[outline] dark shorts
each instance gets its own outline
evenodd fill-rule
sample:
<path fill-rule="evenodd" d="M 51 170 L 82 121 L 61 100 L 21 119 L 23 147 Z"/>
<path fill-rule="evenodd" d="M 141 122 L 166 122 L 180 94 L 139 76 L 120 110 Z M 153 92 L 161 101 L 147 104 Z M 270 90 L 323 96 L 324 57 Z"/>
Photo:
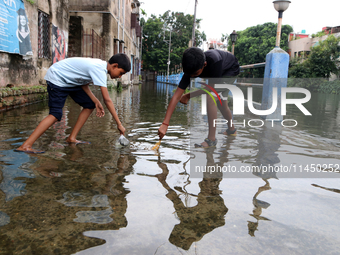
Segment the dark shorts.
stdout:
<path fill-rule="evenodd" d="M 66 99 L 68 95 L 78 104 L 84 108 L 90 109 L 94 109 L 95 105 L 91 99 L 80 86 L 74 87 L 59 87 L 48 81 L 47 82 L 48 87 L 47 87 L 49 99 L 48 106 L 49 104 L 49 114 L 53 115 L 55 117 L 60 121 L 62 117 L 62 109 L 64 106 Z"/>

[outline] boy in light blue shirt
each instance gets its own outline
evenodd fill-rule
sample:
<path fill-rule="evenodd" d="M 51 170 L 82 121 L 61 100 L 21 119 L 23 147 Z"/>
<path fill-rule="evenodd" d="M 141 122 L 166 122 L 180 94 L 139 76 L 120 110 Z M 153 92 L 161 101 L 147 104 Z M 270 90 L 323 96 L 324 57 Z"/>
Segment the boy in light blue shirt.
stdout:
<path fill-rule="evenodd" d="M 129 58 L 124 53 L 118 53 L 111 57 L 108 62 L 99 59 L 87 58 L 68 58 L 55 63 L 48 70 L 45 77 L 48 87 L 49 103 L 49 115 L 43 119 L 31 135 L 19 148 L 14 150 L 18 152 L 35 153 L 44 153 L 44 151 L 38 150 L 32 148 L 34 142 L 51 126 L 57 121 L 60 121 L 62 117 L 62 109 L 65 103 L 67 96 L 69 96 L 78 104 L 83 108 L 73 129 L 66 141 L 73 144 L 86 143 L 90 142 L 80 141 L 75 138 L 95 107 L 97 117 L 103 117 L 105 113 L 103 107 L 97 98 L 93 94 L 88 85 L 91 81 L 95 85 L 100 87 L 104 102 L 117 124 L 118 129 L 123 136 L 126 130 L 121 123 L 116 112 L 114 105 L 109 95 L 107 88 L 107 74 L 109 74 L 111 79 L 120 77 L 131 70 L 131 64 Z"/>

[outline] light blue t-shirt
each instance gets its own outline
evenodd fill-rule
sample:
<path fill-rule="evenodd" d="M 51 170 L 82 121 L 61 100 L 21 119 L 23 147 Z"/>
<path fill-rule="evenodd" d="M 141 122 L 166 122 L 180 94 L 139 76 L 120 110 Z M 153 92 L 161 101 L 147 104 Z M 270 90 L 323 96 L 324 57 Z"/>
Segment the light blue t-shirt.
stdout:
<path fill-rule="evenodd" d="M 72 87 L 79 86 L 87 84 L 91 82 L 95 85 L 107 87 L 107 62 L 100 59 L 88 58 L 76 57 L 68 58 L 55 63 L 49 68 L 44 78 L 46 80 L 58 86 L 63 87 Z"/>

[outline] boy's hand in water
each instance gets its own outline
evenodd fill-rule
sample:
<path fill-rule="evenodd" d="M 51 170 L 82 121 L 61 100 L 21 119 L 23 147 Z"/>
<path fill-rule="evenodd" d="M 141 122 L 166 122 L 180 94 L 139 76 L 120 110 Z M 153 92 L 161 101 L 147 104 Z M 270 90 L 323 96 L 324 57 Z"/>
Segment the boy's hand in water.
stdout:
<path fill-rule="evenodd" d="M 102 105 L 98 100 L 96 104 L 95 102 L 96 110 L 96 116 L 98 117 L 102 117 L 106 114 L 105 113 L 104 109 Z"/>
<path fill-rule="evenodd" d="M 165 135 L 167 131 L 168 127 L 167 125 L 163 124 L 162 124 L 159 129 L 158 132 L 159 138 L 162 139 Z"/>
<path fill-rule="evenodd" d="M 117 129 L 121 132 L 119 133 L 125 135 L 125 130 L 124 126 L 120 123 L 121 124 L 117 124 Z"/>
<path fill-rule="evenodd" d="M 182 95 L 180 101 L 180 103 L 185 104 L 187 104 L 190 98 L 190 97 L 189 93 Z"/>

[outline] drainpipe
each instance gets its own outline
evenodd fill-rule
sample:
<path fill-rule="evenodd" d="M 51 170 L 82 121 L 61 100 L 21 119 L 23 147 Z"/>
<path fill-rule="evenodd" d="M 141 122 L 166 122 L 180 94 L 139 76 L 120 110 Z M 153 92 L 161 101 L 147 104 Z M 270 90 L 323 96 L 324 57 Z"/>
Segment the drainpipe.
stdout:
<path fill-rule="evenodd" d="M 117 40 L 118 38 L 117 45 L 117 51 L 119 54 L 120 42 L 120 38 L 119 34 L 121 33 L 119 33 L 120 27 L 120 7 L 121 9 L 120 4 L 121 0 L 118 0 L 118 21 L 116 22 L 118 22 L 117 26 L 118 24 L 117 29 L 117 38 L 118 36 Z"/>
<path fill-rule="evenodd" d="M 121 0 L 124 2 L 122 2 L 123 6 L 122 11 L 123 9 L 123 23 L 122 36 L 122 40 L 124 43 L 125 44 L 125 18 L 126 13 L 125 6 L 126 6 L 125 4 L 125 0 Z M 131 81 L 131 72 L 129 72 L 128 75 L 128 81 Z M 124 48 L 125 46 L 124 44 L 124 47 L 122 49 L 123 52 L 121 52 L 127 54 L 124 52 Z M 130 58 L 131 60 L 131 55 Z"/>
<path fill-rule="evenodd" d="M 124 43 L 125 41 L 125 0 L 121 0 L 123 1 L 123 8 L 122 6 L 123 14 L 123 24 L 122 35 L 122 39 Z M 123 51 L 124 54 L 124 49 L 122 49 Z"/>
<path fill-rule="evenodd" d="M 197 4 L 197 0 L 195 0 L 195 3 L 194 16 L 193 28 L 192 33 L 192 46 L 194 47 L 196 46 L 195 37 L 196 20 L 196 12 Z"/>

